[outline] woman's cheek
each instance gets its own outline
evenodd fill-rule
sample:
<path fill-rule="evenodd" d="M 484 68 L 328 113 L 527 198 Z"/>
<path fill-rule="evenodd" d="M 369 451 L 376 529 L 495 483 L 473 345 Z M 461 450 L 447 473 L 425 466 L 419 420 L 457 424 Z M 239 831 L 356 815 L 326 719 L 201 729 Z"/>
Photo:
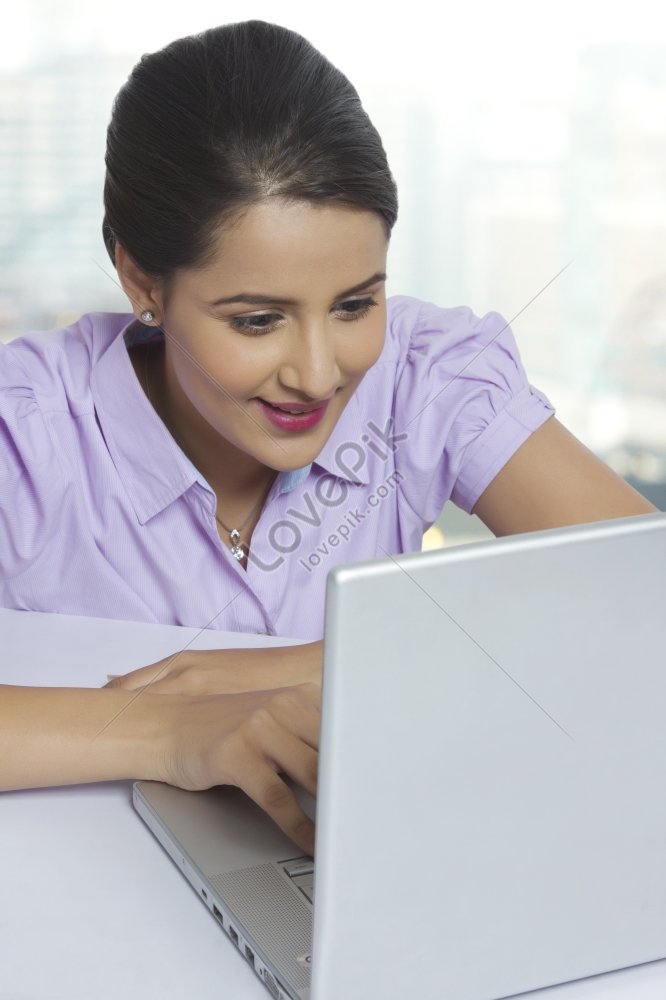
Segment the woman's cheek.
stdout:
<path fill-rule="evenodd" d="M 386 314 L 384 309 L 383 315 L 377 317 L 373 316 L 373 322 L 370 329 L 368 324 L 356 341 L 352 343 L 346 361 L 345 367 L 348 372 L 362 374 L 374 365 L 381 355 L 384 346 L 386 335 Z"/>
<path fill-rule="evenodd" d="M 207 373 L 209 377 L 208 383 L 219 392 L 222 387 L 230 396 L 242 398 L 253 394 L 252 389 L 261 383 L 266 359 L 261 357 L 260 352 L 239 349 L 237 345 L 223 342 L 223 338 L 219 338 L 219 343 L 194 356 L 196 363 L 192 366 L 195 373 Z"/>

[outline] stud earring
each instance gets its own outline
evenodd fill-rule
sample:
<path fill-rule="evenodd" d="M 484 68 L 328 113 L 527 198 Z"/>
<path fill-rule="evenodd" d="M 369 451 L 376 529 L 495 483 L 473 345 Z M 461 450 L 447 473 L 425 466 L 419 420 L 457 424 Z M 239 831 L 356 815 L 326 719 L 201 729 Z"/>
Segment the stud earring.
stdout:
<path fill-rule="evenodd" d="M 140 319 L 145 323 L 149 323 L 153 321 L 155 317 L 152 311 L 148 310 L 144 310 L 141 314 Z"/>

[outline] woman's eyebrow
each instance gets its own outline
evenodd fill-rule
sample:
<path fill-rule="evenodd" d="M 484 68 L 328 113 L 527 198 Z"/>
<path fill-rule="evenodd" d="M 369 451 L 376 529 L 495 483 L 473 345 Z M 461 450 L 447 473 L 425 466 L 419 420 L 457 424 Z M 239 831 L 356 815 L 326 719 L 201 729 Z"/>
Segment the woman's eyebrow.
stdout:
<path fill-rule="evenodd" d="M 235 303 L 243 303 L 253 305 L 270 305 L 293 306 L 300 304 L 294 299 L 282 299 L 258 293 L 241 293 L 229 297 L 217 299 L 206 304 L 211 307 Z M 386 281 L 387 273 L 376 273 L 366 280 L 338 294 L 335 298 L 337 300 L 363 290 L 374 283 Z"/>

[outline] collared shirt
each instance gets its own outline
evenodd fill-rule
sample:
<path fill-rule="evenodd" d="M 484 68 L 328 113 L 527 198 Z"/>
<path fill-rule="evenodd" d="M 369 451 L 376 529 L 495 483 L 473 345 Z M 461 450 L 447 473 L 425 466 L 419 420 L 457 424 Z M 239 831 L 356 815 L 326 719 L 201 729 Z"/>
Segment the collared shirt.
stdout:
<path fill-rule="evenodd" d="M 437 519 L 448 499 L 469 513 L 484 490 L 518 448 L 555 411 L 545 396 L 528 383 L 512 332 L 500 315 L 491 311 L 480 319 L 467 307 L 443 308 L 406 296 L 390 297 L 384 350 L 351 396 L 326 444 L 309 466 L 276 476 L 252 536 L 246 570 L 239 564 L 217 533 L 215 493 L 174 440 L 141 389 L 126 349 L 140 327 L 129 314 L 87 313 L 69 327 L 25 335 L 0 348 L 0 605 L 6 607 L 258 633 L 313 640 L 323 636 L 326 577 L 333 566 L 420 550 L 423 533 Z"/>

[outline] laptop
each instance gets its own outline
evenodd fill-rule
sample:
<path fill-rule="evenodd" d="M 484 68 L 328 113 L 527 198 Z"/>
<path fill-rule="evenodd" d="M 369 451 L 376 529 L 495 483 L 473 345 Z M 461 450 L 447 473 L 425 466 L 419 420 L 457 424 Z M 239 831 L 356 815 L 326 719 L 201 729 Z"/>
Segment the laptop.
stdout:
<path fill-rule="evenodd" d="M 273 997 L 282 1000 L 403 1000 L 490 1000 L 666 957 L 666 925 L 666 514 L 654 514 L 533 533 L 335 567 L 327 576 L 322 723 L 316 817 L 316 868 L 242 792 L 229 787 L 191 793 L 147 780 L 134 785 L 136 809 Z"/>

